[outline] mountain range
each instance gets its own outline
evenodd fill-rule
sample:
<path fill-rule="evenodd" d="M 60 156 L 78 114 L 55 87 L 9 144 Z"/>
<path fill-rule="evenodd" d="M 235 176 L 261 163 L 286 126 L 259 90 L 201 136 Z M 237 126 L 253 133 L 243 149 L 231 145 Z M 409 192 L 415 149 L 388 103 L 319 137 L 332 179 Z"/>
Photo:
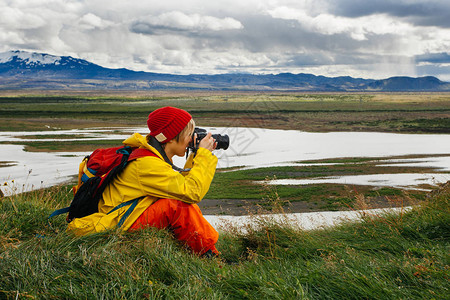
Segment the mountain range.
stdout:
<path fill-rule="evenodd" d="M 237 73 L 210 75 L 205 74 L 181 75 L 136 71 L 125 69 L 114 69 L 106 68 L 84 60 L 67 56 L 57 56 L 40 53 L 20 51 L 9 51 L 0 54 L 0 90 L 37 89 L 91 89 L 95 90 L 108 89 L 126 90 L 175 89 L 202 90 L 246 90 L 269 91 L 328 91 L 332 92 L 345 91 L 380 91 L 384 92 L 407 91 L 450 91 L 450 82 L 441 82 L 438 78 L 430 76 L 414 78 L 410 77 L 392 77 L 380 80 L 356 78 L 347 76 L 337 77 L 328 77 L 302 73 L 298 74 L 286 73 L 261 75 Z"/>

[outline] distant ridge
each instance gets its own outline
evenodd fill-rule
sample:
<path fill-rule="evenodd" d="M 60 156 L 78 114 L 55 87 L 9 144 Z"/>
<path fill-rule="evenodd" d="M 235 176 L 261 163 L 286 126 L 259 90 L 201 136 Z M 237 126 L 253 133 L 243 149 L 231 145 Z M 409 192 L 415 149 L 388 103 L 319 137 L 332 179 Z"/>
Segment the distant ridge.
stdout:
<path fill-rule="evenodd" d="M 125 69 L 113 69 L 105 68 L 87 61 L 67 56 L 57 56 L 41 53 L 18 51 L 0 52 L 0 89 L 60 89 L 64 90 L 73 89 L 100 89 L 135 90 L 164 89 L 223 90 L 298 91 L 385 91 L 450 91 L 450 83 L 441 81 L 437 78 L 431 76 L 415 78 L 409 77 L 393 77 L 381 80 L 354 78 L 348 76 L 336 77 L 328 77 L 302 73 L 298 74 L 286 73 L 261 75 L 247 74 L 187 75 L 177 75 L 146 72 L 138 72 Z"/>

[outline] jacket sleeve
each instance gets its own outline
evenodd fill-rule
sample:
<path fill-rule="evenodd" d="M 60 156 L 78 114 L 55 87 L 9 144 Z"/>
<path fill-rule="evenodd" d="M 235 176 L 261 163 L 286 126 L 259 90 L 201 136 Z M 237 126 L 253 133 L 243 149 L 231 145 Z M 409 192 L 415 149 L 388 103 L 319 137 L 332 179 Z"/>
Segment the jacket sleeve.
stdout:
<path fill-rule="evenodd" d="M 173 170 L 170 165 L 158 158 L 152 157 L 142 159 L 137 168 L 139 184 L 144 194 L 154 196 L 158 198 L 167 198 L 179 200 L 188 203 L 199 203 L 208 191 L 214 175 L 217 163 L 217 158 L 208 149 L 199 148 L 193 162 L 192 168 L 187 175 L 184 176 L 178 172 Z"/>

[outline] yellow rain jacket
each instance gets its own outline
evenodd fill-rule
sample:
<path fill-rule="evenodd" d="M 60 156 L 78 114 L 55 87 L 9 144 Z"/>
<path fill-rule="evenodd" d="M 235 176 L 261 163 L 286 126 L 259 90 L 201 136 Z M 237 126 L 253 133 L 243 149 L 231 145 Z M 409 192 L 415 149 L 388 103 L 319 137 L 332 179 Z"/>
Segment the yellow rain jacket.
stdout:
<path fill-rule="evenodd" d="M 191 155 L 186 162 L 185 168 L 192 168 L 189 172 L 181 173 L 173 170 L 170 164 L 166 163 L 159 152 L 146 142 L 146 138 L 138 133 L 136 133 L 122 143 L 126 146 L 137 147 L 146 149 L 158 155 L 141 157 L 129 163 L 122 173 L 109 184 L 103 193 L 98 206 L 98 212 L 82 218 L 75 218 L 68 226 L 68 231 L 72 232 L 77 235 L 84 235 L 114 228 L 118 223 L 121 217 L 129 209 L 128 205 L 108 214 L 114 208 L 124 202 L 144 196 L 124 222 L 120 229 L 126 231 L 146 209 L 159 198 L 166 198 L 178 200 L 188 203 L 199 203 L 208 191 L 214 175 L 218 159 L 207 149 L 199 148 L 195 156 Z"/>

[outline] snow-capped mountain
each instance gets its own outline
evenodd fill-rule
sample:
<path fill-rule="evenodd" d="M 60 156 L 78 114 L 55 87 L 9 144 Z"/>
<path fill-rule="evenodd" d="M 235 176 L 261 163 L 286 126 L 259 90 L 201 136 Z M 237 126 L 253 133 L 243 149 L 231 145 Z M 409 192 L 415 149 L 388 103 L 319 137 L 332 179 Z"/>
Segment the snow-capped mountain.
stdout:
<path fill-rule="evenodd" d="M 20 62 L 26 65 L 34 66 L 35 65 L 55 64 L 59 64 L 62 58 L 58 56 L 55 56 L 47 54 L 37 53 L 33 53 L 22 51 L 11 51 L 0 53 L 0 63 L 6 63 L 15 61 L 16 62 Z"/>
<path fill-rule="evenodd" d="M 32 77 L 41 76 L 48 77 L 75 78 L 89 78 L 98 75 L 98 72 L 106 69 L 82 59 L 78 59 L 68 56 L 56 56 L 48 54 L 22 51 L 7 51 L 9 52 L 0 53 L 0 76 L 21 76 Z"/>
<path fill-rule="evenodd" d="M 308 74 L 296 74 L 288 73 L 260 75 L 244 74 L 198 75 L 176 75 L 145 72 L 137 72 L 126 69 L 113 69 L 105 68 L 82 59 L 75 58 L 68 56 L 56 56 L 47 54 L 22 51 L 9 51 L 0 54 L 0 89 L 123 89 L 194 89 L 237 90 L 280 90 L 303 91 L 450 91 L 450 84 L 431 76 L 418 78 L 404 77 L 393 77 L 381 80 L 354 78 L 347 76 L 333 78 Z"/>

